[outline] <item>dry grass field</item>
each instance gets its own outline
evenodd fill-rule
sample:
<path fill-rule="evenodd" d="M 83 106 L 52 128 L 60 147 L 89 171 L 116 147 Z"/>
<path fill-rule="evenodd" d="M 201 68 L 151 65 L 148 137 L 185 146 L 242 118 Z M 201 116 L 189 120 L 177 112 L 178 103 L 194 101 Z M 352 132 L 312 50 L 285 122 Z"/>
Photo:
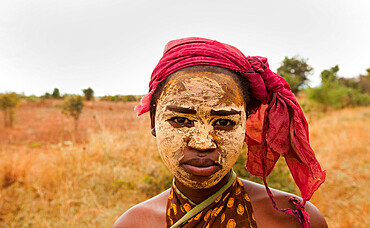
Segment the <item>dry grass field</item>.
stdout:
<path fill-rule="evenodd" d="M 49 100 L 42 103 L 23 102 L 17 111 L 17 118 L 13 128 L 0 127 L 0 227 L 111 227 L 116 218 L 131 206 L 162 191 L 169 184 L 171 176 L 162 163 L 156 148 L 156 143 L 149 130 L 149 114 L 137 118 L 133 110 L 135 103 L 87 102 L 80 120 L 78 132 L 74 131 L 73 120 L 62 115 L 56 105 L 61 102 Z M 333 111 L 309 115 L 312 145 L 323 168 L 327 170 L 327 180 L 319 191 L 314 196 L 312 201 L 323 213 L 331 227 L 368 227 L 370 223 L 369 213 L 370 203 L 370 193 L 367 187 L 370 182 L 370 107 Z"/>

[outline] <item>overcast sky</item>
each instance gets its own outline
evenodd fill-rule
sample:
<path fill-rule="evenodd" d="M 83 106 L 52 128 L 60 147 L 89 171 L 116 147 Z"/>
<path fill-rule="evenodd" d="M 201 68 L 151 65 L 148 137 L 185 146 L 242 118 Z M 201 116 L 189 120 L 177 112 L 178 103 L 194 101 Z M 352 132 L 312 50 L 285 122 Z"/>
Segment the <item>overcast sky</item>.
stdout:
<path fill-rule="evenodd" d="M 365 74 L 365 70 L 370 67 L 370 0 L 267 0 L 261 1 L 237 0 L 189 0 L 185 1 L 171 0 L 60 0 L 0 0 L 0 92 L 13 91 L 19 93 L 41 95 L 47 92 L 51 93 L 54 88 L 59 88 L 60 92 L 82 94 L 81 90 L 91 86 L 97 96 L 120 94 L 143 94 L 147 92 L 150 75 L 161 56 L 164 46 L 169 40 L 192 36 L 198 36 L 213 39 L 236 46 L 246 55 L 259 55 L 267 57 L 273 70 L 277 68 L 285 56 L 291 57 L 298 55 L 308 59 L 308 63 L 314 68 L 314 73 L 311 77 L 312 85 L 318 85 L 320 72 L 338 64 L 340 69 L 339 75 L 349 77 Z"/>

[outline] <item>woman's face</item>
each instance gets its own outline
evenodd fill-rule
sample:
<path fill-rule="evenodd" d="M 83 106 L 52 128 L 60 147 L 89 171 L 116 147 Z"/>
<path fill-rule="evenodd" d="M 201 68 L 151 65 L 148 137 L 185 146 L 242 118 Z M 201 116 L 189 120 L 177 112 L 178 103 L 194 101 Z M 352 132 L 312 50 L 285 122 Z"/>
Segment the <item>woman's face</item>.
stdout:
<path fill-rule="evenodd" d="M 236 161 L 241 151 L 245 136 L 246 120 L 245 104 L 240 87 L 230 75 L 210 72 L 192 72 L 180 71 L 170 77 L 157 103 L 155 119 L 155 129 L 159 151 L 164 162 L 178 181 L 193 189 L 209 188 L 218 183 L 230 170 Z"/>

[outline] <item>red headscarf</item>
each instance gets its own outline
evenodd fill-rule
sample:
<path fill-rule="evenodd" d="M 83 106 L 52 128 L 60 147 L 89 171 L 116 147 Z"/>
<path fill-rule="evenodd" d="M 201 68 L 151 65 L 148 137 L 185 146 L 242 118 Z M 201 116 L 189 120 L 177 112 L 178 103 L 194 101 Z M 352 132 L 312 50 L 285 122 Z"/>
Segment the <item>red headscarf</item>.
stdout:
<path fill-rule="evenodd" d="M 306 201 L 310 199 L 314 193 L 325 180 L 325 173 L 320 166 L 309 143 L 308 125 L 303 113 L 288 84 L 283 78 L 270 70 L 266 58 L 258 56 L 250 56 L 246 57 L 235 47 L 213 40 L 192 37 L 170 41 L 166 46 L 163 56 L 152 73 L 149 92 L 141 99 L 141 105 L 136 106 L 135 110 L 140 115 L 148 111 L 151 97 L 159 83 L 175 72 L 186 67 L 198 65 L 211 65 L 226 68 L 241 73 L 249 83 L 253 98 L 260 100 L 262 104 L 257 113 L 248 118 L 245 141 L 248 145 L 248 156 L 246 167 L 252 175 L 258 176 L 263 178 L 267 191 L 276 209 L 296 216 L 303 227 L 309 227 L 309 214 L 304 210 Z M 303 202 L 297 204 L 297 210 L 277 208 L 275 201 L 266 182 L 266 178 L 271 172 L 280 156 L 284 156 L 293 177 L 301 192 Z"/>

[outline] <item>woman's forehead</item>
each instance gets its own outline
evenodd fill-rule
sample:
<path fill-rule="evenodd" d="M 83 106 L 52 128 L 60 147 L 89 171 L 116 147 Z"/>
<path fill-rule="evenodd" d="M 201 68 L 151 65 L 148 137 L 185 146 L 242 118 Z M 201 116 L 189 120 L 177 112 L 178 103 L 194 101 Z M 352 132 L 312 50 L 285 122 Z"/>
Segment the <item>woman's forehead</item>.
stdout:
<path fill-rule="evenodd" d="M 186 72 L 188 71 L 180 71 L 170 76 L 167 82 L 160 97 L 160 100 L 167 100 L 167 102 L 180 103 L 184 102 L 187 103 L 201 104 L 216 105 L 224 104 L 228 105 L 233 104 L 239 106 L 244 104 L 242 93 L 239 83 L 234 80 L 233 76 L 227 74 L 204 71 Z"/>

